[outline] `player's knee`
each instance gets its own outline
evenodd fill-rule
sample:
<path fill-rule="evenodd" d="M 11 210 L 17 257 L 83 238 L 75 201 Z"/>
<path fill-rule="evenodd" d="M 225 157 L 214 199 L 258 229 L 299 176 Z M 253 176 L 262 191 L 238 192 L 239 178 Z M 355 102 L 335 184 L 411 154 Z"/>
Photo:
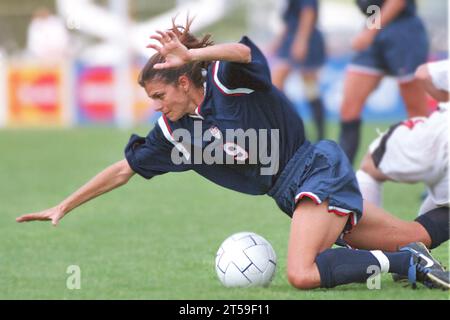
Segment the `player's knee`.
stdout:
<path fill-rule="evenodd" d="M 402 232 L 399 235 L 399 239 L 397 245 L 390 249 L 395 250 L 399 247 L 406 245 L 412 242 L 420 242 L 424 243 L 429 248 L 431 243 L 430 237 L 426 230 L 418 223 L 414 221 L 403 221 L 405 227 L 401 228 Z"/>
<path fill-rule="evenodd" d="M 316 287 L 316 284 L 311 274 L 311 273 L 306 270 L 289 270 L 288 268 L 287 276 L 289 283 L 294 287 L 298 289 L 308 289 Z"/>
<path fill-rule="evenodd" d="M 340 116 L 342 121 L 349 121 L 357 119 L 361 118 L 360 117 L 360 112 L 363 102 L 350 98 L 345 98 L 342 103 L 341 105 L 340 112 Z"/>
<path fill-rule="evenodd" d="M 319 85 L 315 79 L 305 79 L 304 84 L 304 93 L 308 101 L 312 101 L 320 97 L 320 92 Z"/>

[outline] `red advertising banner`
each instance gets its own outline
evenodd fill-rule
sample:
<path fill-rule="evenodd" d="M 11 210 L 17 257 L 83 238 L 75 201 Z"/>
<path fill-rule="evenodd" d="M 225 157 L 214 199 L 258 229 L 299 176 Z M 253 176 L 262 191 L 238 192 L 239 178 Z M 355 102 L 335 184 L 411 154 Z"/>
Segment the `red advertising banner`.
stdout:
<path fill-rule="evenodd" d="M 78 105 L 77 112 L 78 121 L 82 123 L 103 123 L 112 124 L 115 120 L 115 98 L 114 75 L 112 67 L 86 67 L 79 64 L 77 72 L 75 96 L 77 107 Z"/>
<path fill-rule="evenodd" d="M 6 121 L 8 125 L 16 126 L 29 125 L 61 125 L 63 121 L 62 102 L 62 68 L 55 66 L 49 66 L 25 65 L 21 66 L 15 65 L 11 65 L 8 69 L 7 79 L 8 93 L 8 106 L 6 116 Z"/>

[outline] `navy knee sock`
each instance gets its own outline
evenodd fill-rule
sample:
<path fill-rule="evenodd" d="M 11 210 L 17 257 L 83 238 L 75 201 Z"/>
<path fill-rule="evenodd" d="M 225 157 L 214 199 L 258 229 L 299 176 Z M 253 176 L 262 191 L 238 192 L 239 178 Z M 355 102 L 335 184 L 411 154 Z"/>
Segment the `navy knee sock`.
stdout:
<path fill-rule="evenodd" d="M 317 135 L 317 140 L 321 140 L 324 139 L 325 135 L 325 109 L 321 98 L 317 98 L 309 101 L 310 108 L 314 121 L 316 127 Z"/>
<path fill-rule="evenodd" d="M 359 145 L 360 137 L 361 119 L 357 119 L 355 120 L 341 122 L 341 126 L 339 140 L 339 144 L 345 153 L 352 164 L 357 153 Z"/>
<path fill-rule="evenodd" d="M 421 224 L 426 230 L 430 236 L 432 242 L 430 248 L 431 249 L 435 248 L 441 244 L 449 239 L 449 207 L 440 207 L 429 211 L 416 218 L 415 221 Z"/>
<path fill-rule="evenodd" d="M 373 273 L 368 267 L 375 266 L 379 267 L 381 272 L 389 272 L 407 276 L 411 256 L 411 252 L 396 252 L 390 253 L 377 250 L 373 251 L 361 250 L 356 250 L 344 248 L 339 248 L 335 249 L 328 249 L 317 256 L 316 261 L 319 270 L 321 281 L 321 287 L 330 288 L 344 284 L 365 282 Z"/>

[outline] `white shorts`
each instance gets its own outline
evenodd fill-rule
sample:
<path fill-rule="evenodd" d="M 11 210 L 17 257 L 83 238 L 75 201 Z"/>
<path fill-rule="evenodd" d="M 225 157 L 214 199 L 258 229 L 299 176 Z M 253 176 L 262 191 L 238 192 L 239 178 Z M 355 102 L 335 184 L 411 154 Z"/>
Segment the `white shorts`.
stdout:
<path fill-rule="evenodd" d="M 446 109 L 436 111 L 427 118 L 423 117 L 412 118 L 392 126 L 389 130 L 381 135 L 369 146 L 369 150 L 376 167 L 385 175 L 394 181 L 406 183 L 413 183 L 422 182 L 427 186 L 428 194 L 426 205 L 427 209 L 434 205 L 435 207 L 449 204 L 448 171 L 448 125 L 449 121 L 448 113 Z"/>

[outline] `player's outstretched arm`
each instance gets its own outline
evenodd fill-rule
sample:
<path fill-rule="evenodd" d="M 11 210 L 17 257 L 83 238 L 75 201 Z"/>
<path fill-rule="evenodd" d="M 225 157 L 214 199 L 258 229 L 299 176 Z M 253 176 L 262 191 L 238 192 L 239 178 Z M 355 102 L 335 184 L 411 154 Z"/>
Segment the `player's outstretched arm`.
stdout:
<path fill-rule="evenodd" d="M 172 31 L 157 31 L 158 34 L 151 36 L 150 38 L 158 41 L 160 45 L 152 44 L 148 45 L 147 48 L 152 48 L 159 52 L 166 60 L 162 63 L 155 64 L 154 68 L 157 69 L 174 68 L 179 67 L 191 62 L 198 61 L 215 61 L 215 60 L 236 62 L 243 63 L 249 63 L 251 60 L 251 50 L 246 46 L 239 43 L 219 44 L 197 49 L 189 49 L 181 43 L 176 34 Z"/>
<path fill-rule="evenodd" d="M 127 161 L 124 159 L 110 166 L 99 173 L 79 189 L 55 207 L 34 213 L 22 215 L 16 219 L 17 222 L 40 221 L 51 221 L 55 227 L 63 217 L 70 211 L 84 203 L 96 197 L 112 190 L 127 183 L 134 174 Z"/>

